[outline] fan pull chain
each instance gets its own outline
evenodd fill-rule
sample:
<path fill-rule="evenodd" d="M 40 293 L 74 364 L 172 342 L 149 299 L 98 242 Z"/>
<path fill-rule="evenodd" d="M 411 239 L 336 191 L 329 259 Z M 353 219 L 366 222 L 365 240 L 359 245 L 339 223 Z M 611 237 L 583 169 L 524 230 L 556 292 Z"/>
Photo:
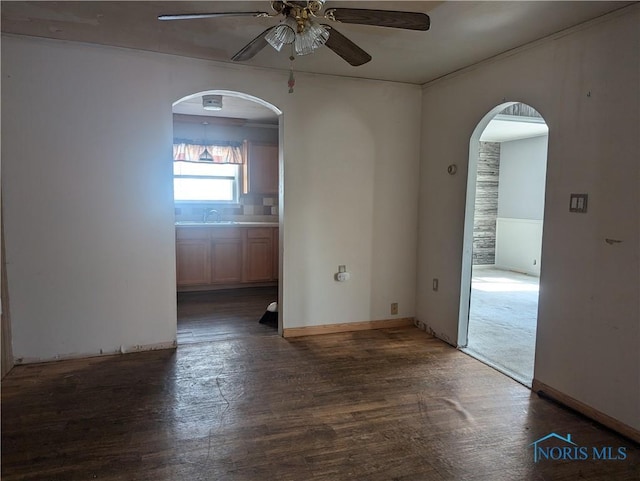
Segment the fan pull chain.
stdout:
<path fill-rule="evenodd" d="M 290 58 L 289 56 L 290 64 L 290 71 L 289 75 L 288 86 L 289 88 L 288 93 L 294 93 L 295 80 L 294 73 L 294 63 L 295 57 L 293 53 L 293 43 L 292 46 L 292 52 Z"/>

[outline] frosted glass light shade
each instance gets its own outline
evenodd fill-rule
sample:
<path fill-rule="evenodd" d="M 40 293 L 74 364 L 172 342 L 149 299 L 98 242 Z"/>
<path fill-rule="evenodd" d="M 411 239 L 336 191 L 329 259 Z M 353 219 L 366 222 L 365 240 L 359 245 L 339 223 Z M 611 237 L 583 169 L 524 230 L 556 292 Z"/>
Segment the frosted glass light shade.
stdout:
<path fill-rule="evenodd" d="M 280 51 L 284 45 L 293 43 L 296 37 L 296 24 L 295 20 L 291 18 L 287 18 L 282 22 L 271 30 L 269 32 L 265 37 L 265 39 L 272 47 L 278 51 Z"/>
<path fill-rule="evenodd" d="M 296 35 L 294 45 L 296 54 L 301 55 L 306 55 L 314 52 L 318 48 L 325 44 L 329 37 L 329 31 L 323 26 L 314 22 L 309 22 L 306 26 L 303 32 Z"/>

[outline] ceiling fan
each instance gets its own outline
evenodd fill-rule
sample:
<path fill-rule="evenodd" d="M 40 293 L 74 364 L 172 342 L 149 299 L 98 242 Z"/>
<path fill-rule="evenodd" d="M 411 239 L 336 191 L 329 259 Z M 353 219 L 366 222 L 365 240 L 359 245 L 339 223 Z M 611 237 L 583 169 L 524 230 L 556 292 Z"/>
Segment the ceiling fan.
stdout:
<path fill-rule="evenodd" d="M 366 25 L 425 31 L 430 28 L 430 17 L 424 13 L 384 10 L 345 8 L 329 8 L 323 10 L 325 0 L 291 1 L 282 1 L 271 1 L 272 13 L 264 12 L 227 12 L 159 15 L 158 20 L 184 20 L 239 16 L 262 17 L 284 17 L 280 23 L 267 29 L 250 42 L 230 59 L 234 61 L 245 61 L 252 58 L 269 44 L 279 52 L 285 45 L 292 44 L 292 51 L 299 55 L 304 55 L 312 53 L 324 44 L 352 66 L 359 66 L 371 61 L 371 56 L 353 42 L 336 30 L 333 24 L 337 23 Z"/>

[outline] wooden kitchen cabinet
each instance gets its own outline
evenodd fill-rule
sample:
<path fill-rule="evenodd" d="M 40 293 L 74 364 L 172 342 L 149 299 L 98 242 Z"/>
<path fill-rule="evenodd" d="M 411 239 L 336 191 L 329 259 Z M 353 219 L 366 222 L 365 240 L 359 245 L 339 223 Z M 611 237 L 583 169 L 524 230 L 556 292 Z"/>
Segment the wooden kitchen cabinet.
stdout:
<path fill-rule="evenodd" d="M 248 228 L 247 231 L 245 267 L 245 280 L 249 282 L 266 282 L 273 279 L 273 251 L 272 228 Z"/>
<path fill-rule="evenodd" d="M 246 162 L 243 165 L 243 193 L 248 194 L 277 194 L 279 189 L 279 149 L 277 144 L 270 144 L 261 142 L 245 141 L 244 145 Z"/>
<path fill-rule="evenodd" d="M 241 229 L 223 227 L 225 228 L 212 228 L 211 233 L 211 284 L 231 284 L 243 282 L 243 241 Z"/>
<path fill-rule="evenodd" d="M 176 278 L 178 286 L 192 286 L 209 284 L 211 280 L 210 257 L 210 242 L 208 233 L 195 231 L 178 231 L 176 241 Z"/>
<path fill-rule="evenodd" d="M 176 275 L 178 291 L 209 290 L 257 285 L 274 285 L 278 278 L 278 228 L 271 226 L 211 226 L 180 226 L 176 227 Z"/>

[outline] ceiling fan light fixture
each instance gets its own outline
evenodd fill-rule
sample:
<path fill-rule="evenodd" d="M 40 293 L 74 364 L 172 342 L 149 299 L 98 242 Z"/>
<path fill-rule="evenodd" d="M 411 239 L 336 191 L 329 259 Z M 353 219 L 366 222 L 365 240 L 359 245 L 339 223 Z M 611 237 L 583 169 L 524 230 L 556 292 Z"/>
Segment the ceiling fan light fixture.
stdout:
<path fill-rule="evenodd" d="M 222 110 L 223 106 L 222 99 L 222 95 L 206 95 L 202 97 L 202 104 L 204 110 L 213 111 L 218 111 Z"/>
<path fill-rule="evenodd" d="M 296 38 L 296 21 L 289 17 L 282 22 L 270 31 L 265 37 L 265 39 L 273 48 L 279 52 L 283 46 L 294 42 Z"/>
<path fill-rule="evenodd" d="M 296 55 L 305 55 L 313 53 L 317 49 L 323 46 L 327 41 L 329 37 L 329 30 L 324 26 L 311 21 L 309 21 L 304 30 L 296 35 L 294 44 Z"/>
<path fill-rule="evenodd" d="M 323 7 L 323 6 L 326 0 L 312 0 L 308 2 L 307 6 L 308 10 L 314 14 L 318 14 Z"/>
<path fill-rule="evenodd" d="M 206 13 L 193 13 L 170 15 L 159 15 L 158 20 L 178 20 L 241 16 L 242 17 L 269 18 L 281 16 L 285 19 L 278 25 L 269 27 L 248 43 L 230 59 L 236 62 L 246 61 L 251 59 L 269 44 L 278 52 L 286 45 L 292 45 L 292 51 L 289 58 L 293 63 L 296 55 L 308 55 L 326 44 L 328 48 L 354 67 L 363 65 L 371 60 L 371 56 L 347 37 L 334 28 L 332 23 L 349 24 L 419 31 L 427 31 L 430 27 L 430 19 L 427 14 L 420 12 L 341 7 L 325 9 L 326 0 L 309 0 L 303 1 L 281 0 L 271 0 L 272 14 L 265 12 L 233 11 Z M 329 21 L 329 25 L 317 25 L 314 20 L 321 22 Z"/>

